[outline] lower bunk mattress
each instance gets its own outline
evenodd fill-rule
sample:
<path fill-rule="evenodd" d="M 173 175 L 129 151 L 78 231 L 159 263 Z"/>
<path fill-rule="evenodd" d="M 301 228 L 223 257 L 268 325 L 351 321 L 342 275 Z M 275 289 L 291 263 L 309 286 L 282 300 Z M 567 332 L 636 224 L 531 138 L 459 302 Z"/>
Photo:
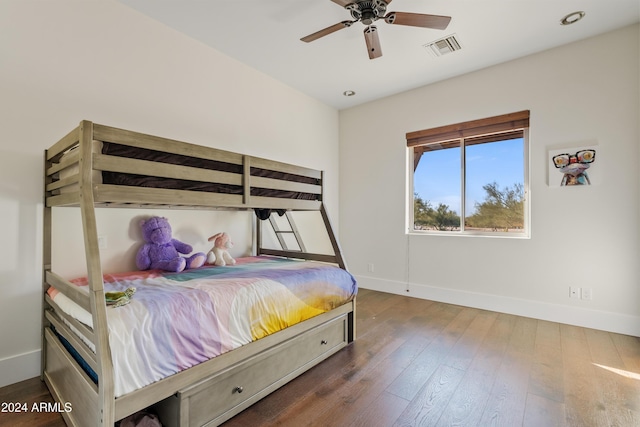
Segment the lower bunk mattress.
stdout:
<path fill-rule="evenodd" d="M 114 368 L 115 396 L 119 397 L 236 348 L 340 306 L 354 299 L 357 292 L 356 280 L 344 270 L 328 264 L 261 256 L 240 258 L 234 266 L 213 266 L 173 273 L 154 270 L 104 275 L 104 291 L 123 291 L 131 287 L 137 288 L 129 304 L 117 307 L 107 307 L 107 320 L 110 346 Z M 61 310 L 91 327 L 91 315 L 53 287 L 47 292 Z M 87 279 L 79 279 L 72 282 L 88 291 Z"/>

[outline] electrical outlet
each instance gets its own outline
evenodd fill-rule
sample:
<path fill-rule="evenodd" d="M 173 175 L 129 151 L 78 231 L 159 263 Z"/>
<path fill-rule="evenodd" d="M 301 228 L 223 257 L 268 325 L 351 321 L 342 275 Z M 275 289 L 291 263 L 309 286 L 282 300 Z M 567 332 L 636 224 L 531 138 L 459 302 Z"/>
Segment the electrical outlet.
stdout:
<path fill-rule="evenodd" d="M 107 237 L 105 236 L 98 236 L 98 247 L 103 250 L 107 249 Z"/>
<path fill-rule="evenodd" d="M 581 289 L 578 287 L 574 286 L 570 286 L 569 289 L 569 294 L 570 298 L 581 298 Z"/>
<path fill-rule="evenodd" d="M 593 295 L 592 290 L 591 288 L 582 288 L 581 292 L 581 296 L 582 300 L 592 300 Z"/>
<path fill-rule="evenodd" d="M 369 272 L 373 273 L 374 271 L 374 264 L 372 263 L 368 263 L 368 272 Z"/>

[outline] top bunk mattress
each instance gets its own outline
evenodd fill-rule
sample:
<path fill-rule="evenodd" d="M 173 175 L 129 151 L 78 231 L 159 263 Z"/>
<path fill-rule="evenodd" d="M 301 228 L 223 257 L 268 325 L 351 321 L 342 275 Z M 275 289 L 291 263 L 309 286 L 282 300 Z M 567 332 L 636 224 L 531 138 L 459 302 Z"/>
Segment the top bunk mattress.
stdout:
<path fill-rule="evenodd" d="M 104 291 L 121 291 L 134 286 L 136 290 L 130 303 L 124 306 L 107 308 L 107 322 L 109 329 L 109 340 L 114 368 L 115 396 L 119 397 L 224 353 L 340 306 L 354 299 L 357 292 L 356 281 L 348 272 L 332 265 L 314 262 L 261 256 L 240 258 L 235 266 L 207 267 L 175 273 L 171 273 L 155 270 L 108 275 L 104 276 Z M 91 315 L 51 287 L 49 294 L 57 305 L 68 314 L 91 327 Z M 87 279 L 79 279 L 72 282 L 88 291 Z"/>

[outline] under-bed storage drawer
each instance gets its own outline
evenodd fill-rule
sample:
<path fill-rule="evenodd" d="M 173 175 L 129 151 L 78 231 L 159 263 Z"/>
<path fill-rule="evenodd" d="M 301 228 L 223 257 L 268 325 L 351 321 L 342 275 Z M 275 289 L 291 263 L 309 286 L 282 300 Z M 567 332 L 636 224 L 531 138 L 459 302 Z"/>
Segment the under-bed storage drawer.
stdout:
<path fill-rule="evenodd" d="M 177 426 L 184 427 L 215 426 L 230 418 L 342 348 L 347 345 L 347 315 L 343 315 L 275 346 L 228 369 L 209 377 L 165 400 L 157 406 L 164 425 L 170 427 Z"/>

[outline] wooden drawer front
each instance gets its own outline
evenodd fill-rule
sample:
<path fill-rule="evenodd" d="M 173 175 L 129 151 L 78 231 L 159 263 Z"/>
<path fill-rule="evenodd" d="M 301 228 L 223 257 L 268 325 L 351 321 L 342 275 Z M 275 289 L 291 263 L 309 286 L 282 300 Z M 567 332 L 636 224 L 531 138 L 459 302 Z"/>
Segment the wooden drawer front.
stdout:
<path fill-rule="evenodd" d="M 327 357 L 347 344 L 346 316 L 343 316 L 272 348 L 260 355 L 243 362 L 229 370 L 207 379 L 196 385 L 180 392 L 178 397 L 182 400 L 181 409 L 187 413 L 180 416 L 184 420 L 184 415 L 188 414 L 188 425 L 193 427 L 201 426 L 225 413 L 234 409 L 232 416 L 267 394 L 266 389 L 274 390 L 289 381 L 302 372 L 300 368 Z"/>

